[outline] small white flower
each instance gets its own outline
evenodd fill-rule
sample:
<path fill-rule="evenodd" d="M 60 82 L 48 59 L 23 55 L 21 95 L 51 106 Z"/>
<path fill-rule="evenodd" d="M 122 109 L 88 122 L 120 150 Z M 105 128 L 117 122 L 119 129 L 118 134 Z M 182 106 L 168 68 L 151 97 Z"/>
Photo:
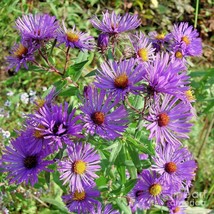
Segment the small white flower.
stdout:
<path fill-rule="evenodd" d="M 3 131 L 2 134 L 4 138 L 9 138 L 10 136 L 10 132 L 8 131 Z"/>
<path fill-rule="evenodd" d="M 10 91 L 7 93 L 7 96 L 13 96 L 14 94 L 14 92 Z"/>
<path fill-rule="evenodd" d="M 42 89 L 44 91 L 48 90 L 47 89 L 47 87 L 43 86 Z"/>
<path fill-rule="evenodd" d="M 30 90 L 29 93 L 30 96 L 32 96 L 36 95 L 36 91 Z"/>
<path fill-rule="evenodd" d="M 11 101 L 7 100 L 4 104 L 5 106 L 9 107 L 11 105 Z"/>
<path fill-rule="evenodd" d="M 27 93 L 26 92 L 22 94 L 21 94 L 20 98 L 21 100 L 24 104 L 28 104 L 29 100 L 29 97 Z"/>

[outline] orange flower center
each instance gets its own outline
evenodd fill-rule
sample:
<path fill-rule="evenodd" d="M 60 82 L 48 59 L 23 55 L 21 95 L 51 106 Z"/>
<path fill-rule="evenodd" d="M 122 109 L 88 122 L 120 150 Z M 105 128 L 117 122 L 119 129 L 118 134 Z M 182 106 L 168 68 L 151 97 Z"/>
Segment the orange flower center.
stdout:
<path fill-rule="evenodd" d="M 24 46 L 25 45 L 19 44 L 19 46 L 15 52 L 14 53 L 15 56 L 19 58 L 22 58 L 22 55 L 25 55 L 28 51 L 28 49 Z"/>
<path fill-rule="evenodd" d="M 159 114 L 158 124 L 160 127 L 168 125 L 168 124 L 170 120 L 169 116 L 165 113 L 160 113 L 162 114 Z"/>
<path fill-rule="evenodd" d="M 175 163 L 173 162 L 169 162 L 165 164 L 165 171 L 170 174 L 171 174 L 177 171 L 177 167 Z"/>
<path fill-rule="evenodd" d="M 173 213 L 176 213 L 180 211 L 180 207 L 176 207 L 173 211 Z"/>
<path fill-rule="evenodd" d="M 141 57 L 142 61 L 146 62 L 147 60 L 148 62 L 148 52 L 146 48 L 143 48 L 138 51 L 138 55 Z"/>
<path fill-rule="evenodd" d="M 185 45 L 189 45 L 190 43 L 190 41 L 188 37 L 186 36 L 184 36 L 180 39 L 185 43 L 187 44 Z"/>
<path fill-rule="evenodd" d="M 162 186 L 159 184 L 155 184 L 151 185 L 149 189 L 149 193 L 153 196 L 156 196 L 160 194 L 162 190 Z"/>
<path fill-rule="evenodd" d="M 185 94 L 188 100 L 190 101 L 194 101 L 195 99 L 194 95 L 193 95 L 191 90 L 187 90 L 186 92 L 185 90 Z"/>
<path fill-rule="evenodd" d="M 181 58 L 179 59 L 183 58 L 183 54 L 179 51 L 178 50 L 175 54 L 176 58 Z"/>
<path fill-rule="evenodd" d="M 42 138 L 43 136 L 42 131 L 40 130 L 35 130 L 33 134 L 34 137 L 38 138 Z M 45 129 L 45 127 L 43 125 L 39 124 L 38 127 L 40 129 Z"/>
<path fill-rule="evenodd" d="M 157 34 L 156 39 L 161 40 L 162 40 L 166 37 L 165 36 L 162 32 L 161 34 Z"/>
<path fill-rule="evenodd" d="M 71 42 L 77 42 L 79 39 L 79 35 L 72 32 L 73 31 L 68 31 L 67 34 L 67 39 Z"/>
<path fill-rule="evenodd" d="M 125 89 L 128 85 L 128 78 L 126 74 L 124 74 L 126 73 L 122 74 L 115 78 L 114 83 L 115 87 L 121 89 Z"/>
<path fill-rule="evenodd" d="M 95 124 L 100 125 L 104 123 L 105 117 L 104 113 L 102 112 L 96 112 L 92 114 L 91 118 Z"/>
<path fill-rule="evenodd" d="M 85 191 L 80 192 L 76 191 L 74 193 L 73 200 L 77 201 L 81 201 L 85 199 L 86 198 L 86 194 Z"/>
<path fill-rule="evenodd" d="M 83 160 L 79 160 L 75 162 L 74 162 L 73 166 L 73 170 L 76 174 L 80 174 L 80 175 L 84 173 L 86 170 L 87 166 L 86 162 L 82 161 Z"/>

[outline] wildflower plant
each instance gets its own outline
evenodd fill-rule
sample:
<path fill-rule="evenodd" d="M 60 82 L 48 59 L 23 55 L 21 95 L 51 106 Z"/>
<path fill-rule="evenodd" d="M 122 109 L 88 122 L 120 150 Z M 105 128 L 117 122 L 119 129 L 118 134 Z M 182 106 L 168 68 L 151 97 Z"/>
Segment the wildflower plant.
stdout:
<path fill-rule="evenodd" d="M 58 180 L 63 191 L 62 200 L 69 211 L 76 213 L 130 213 L 150 209 L 156 205 L 165 206 L 169 213 L 183 213 L 184 207 L 179 207 L 185 199 L 195 175 L 197 165 L 192 155 L 183 144 L 183 139 L 187 139 L 192 126 L 192 120 L 195 115 L 193 99 L 190 89 L 190 78 L 188 74 L 188 57 L 201 55 L 202 49 L 201 41 L 196 30 L 187 23 L 176 24 L 168 34 L 151 32 L 147 35 L 140 30 L 136 30 L 140 25 L 140 19 L 135 15 L 129 14 L 121 15 L 114 12 L 106 11 L 101 19 L 95 16 L 91 18 L 90 23 L 100 32 L 97 41 L 87 32 L 83 32 L 78 29 L 78 25 L 71 27 L 66 27 L 66 23 L 47 14 L 24 15 L 16 20 L 16 27 L 20 35 L 20 43 L 14 46 L 7 60 L 9 69 L 13 69 L 17 72 L 24 72 L 20 67 L 33 70 L 39 68 L 41 72 L 52 72 L 56 77 L 57 81 L 46 91 L 46 95 L 34 101 L 35 111 L 27 115 L 22 129 L 5 149 L 0 161 L 0 167 L 3 172 L 8 174 L 9 182 L 18 184 L 23 183 L 33 185 L 39 181 L 40 175 L 44 170 L 46 174 L 57 172 Z M 64 67 L 58 68 L 50 57 L 54 49 L 60 49 L 65 55 Z M 94 52 L 99 56 L 100 62 L 87 73 L 83 72 L 85 67 L 90 67 L 91 63 L 89 55 Z M 75 61 L 70 59 L 70 52 L 73 48 L 85 56 Z M 62 104 L 56 100 L 61 96 L 65 100 Z M 128 54 L 123 51 L 129 50 Z"/>

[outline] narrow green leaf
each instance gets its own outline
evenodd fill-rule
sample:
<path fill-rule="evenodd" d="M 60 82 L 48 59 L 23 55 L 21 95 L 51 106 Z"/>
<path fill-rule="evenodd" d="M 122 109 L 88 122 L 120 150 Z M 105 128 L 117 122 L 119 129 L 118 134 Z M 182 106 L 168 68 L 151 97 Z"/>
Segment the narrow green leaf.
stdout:
<path fill-rule="evenodd" d="M 82 61 L 84 62 L 77 63 L 73 65 L 68 68 L 66 74 L 67 76 L 71 76 L 73 81 L 77 81 L 80 77 L 82 72 L 82 70 L 87 62 L 89 61 L 87 59 L 86 61 Z"/>
<path fill-rule="evenodd" d="M 124 186 L 125 186 L 124 192 L 123 190 L 124 195 L 128 194 L 135 185 L 137 181 L 137 179 L 134 179 L 127 181 Z"/>

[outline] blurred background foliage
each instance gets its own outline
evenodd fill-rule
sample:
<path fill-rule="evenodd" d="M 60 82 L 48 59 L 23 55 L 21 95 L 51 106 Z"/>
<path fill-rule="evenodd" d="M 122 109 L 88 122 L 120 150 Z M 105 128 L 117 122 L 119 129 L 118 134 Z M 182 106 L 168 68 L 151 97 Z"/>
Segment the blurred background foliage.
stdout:
<path fill-rule="evenodd" d="M 187 21 L 194 26 L 195 14 L 196 0 L 134 0 L 130 1 L 110 0 L 76 0 L 78 1 L 60 0 L 0 0 L 0 98 L 0 149 L 8 144 L 10 137 L 16 136 L 14 130 L 21 129 L 25 114 L 33 110 L 33 104 L 34 100 L 41 96 L 48 87 L 54 82 L 56 82 L 58 77 L 52 73 L 21 70 L 16 74 L 11 70 L 7 72 L 7 65 L 5 61 L 11 47 L 14 43 L 19 40 L 17 32 L 14 28 L 14 23 L 17 17 L 27 13 L 36 13 L 40 12 L 54 15 L 60 20 L 65 20 L 66 24 L 70 27 L 75 24 L 79 30 L 87 32 L 97 38 L 98 33 L 90 24 L 89 20 L 94 14 L 101 15 L 106 9 L 110 10 L 114 10 L 118 13 L 122 13 L 129 12 L 138 14 L 142 21 L 140 30 L 146 33 L 154 30 L 161 31 L 169 31 L 173 23 L 181 21 Z M 203 56 L 190 61 L 191 66 L 189 72 L 192 78 L 191 86 L 196 99 L 195 105 L 197 114 L 193 122 L 194 126 L 190 135 L 190 139 L 184 143 L 193 154 L 197 161 L 199 166 L 196 178 L 193 184 L 190 197 L 192 202 L 191 206 L 203 207 L 213 209 L 214 207 L 214 157 L 213 159 L 214 149 L 213 143 L 214 135 L 213 128 L 214 116 L 213 112 L 214 100 L 213 96 L 214 90 L 214 63 L 214 49 L 213 45 L 214 39 L 214 6 L 212 0 L 200 0 L 197 27 L 203 42 Z M 52 175 L 53 182 L 45 184 L 48 179 L 46 174 L 40 175 L 40 183 L 33 188 L 28 186 L 5 185 L 5 175 L 0 174 L 0 212 L 7 213 L 7 209 L 12 213 L 24 213 L 28 214 L 39 213 L 44 214 L 53 213 L 68 213 L 61 201 L 60 196 L 62 192 L 62 188 L 57 172 Z M 99 54 L 90 53 L 88 57 L 89 61 L 82 72 L 88 74 L 98 66 Z M 65 56 L 56 50 L 53 59 L 59 68 Z M 71 59 L 76 62 L 81 62 L 85 55 L 72 50 Z M 98 182 L 103 182 L 104 178 L 102 176 Z M 154 213 L 165 212 L 156 210 Z M 89 81 L 84 79 L 85 83 Z M 194 194 L 198 194 L 196 198 Z"/>

